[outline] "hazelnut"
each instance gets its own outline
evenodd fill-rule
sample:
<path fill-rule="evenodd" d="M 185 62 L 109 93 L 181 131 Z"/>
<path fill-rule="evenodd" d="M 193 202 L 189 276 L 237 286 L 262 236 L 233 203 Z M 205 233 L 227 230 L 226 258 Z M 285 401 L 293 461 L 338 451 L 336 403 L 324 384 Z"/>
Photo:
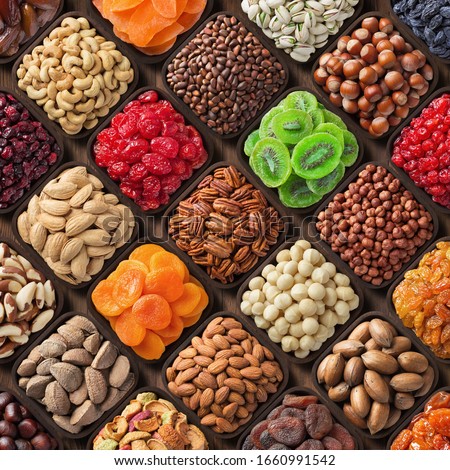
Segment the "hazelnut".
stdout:
<path fill-rule="evenodd" d="M 408 116 L 410 108 L 406 105 L 404 106 L 397 106 L 394 112 L 394 115 L 397 117 L 404 119 Z"/>
<path fill-rule="evenodd" d="M 380 39 L 377 43 L 373 42 L 373 43 L 376 47 L 377 51 L 380 53 L 383 51 L 387 50 L 391 51 L 395 50 L 391 42 L 387 39 L 387 35 L 384 33 L 379 33 L 377 34 L 384 35 L 384 38 L 380 38 Z"/>
<path fill-rule="evenodd" d="M 419 91 L 424 87 L 427 82 L 426 81 L 423 76 L 418 73 L 414 73 L 409 79 L 408 82 L 411 87 L 412 88 Z"/>
<path fill-rule="evenodd" d="M 411 90 L 407 96 L 407 104 L 409 108 L 413 108 L 415 107 L 419 104 L 420 98 L 420 97 L 417 91 L 413 90 Z"/>
<path fill-rule="evenodd" d="M 383 68 L 388 69 L 392 67 L 395 63 L 397 59 L 395 53 L 390 50 L 384 50 L 379 53 L 378 60 L 379 63 Z"/>
<path fill-rule="evenodd" d="M 347 51 L 353 56 L 359 56 L 361 52 L 363 46 L 361 42 L 356 39 L 351 39 L 347 44 Z"/>
<path fill-rule="evenodd" d="M 325 67 L 328 61 L 332 56 L 332 54 L 328 52 L 329 53 L 325 53 L 320 57 L 319 62 L 320 67 Z"/>
<path fill-rule="evenodd" d="M 365 97 L 366 96 L 361 96 L 358 101 L 358 106 L 361 111 L 368 113 L 374 109 L 375 107 L 375 105 L 374 104 L 369 102 Z"/>
<path fill-rule="evenodd" d="M 365 118 L 361 118 L 359 122 L 360 122 L 360 126 L 364 129 L 368 131 L 371 125 L 372 120 L 370 119 Z"/>
<path fill-rule="evenodd" d="M 343 62 L 340 58 L 336 57 L 332 57 L 327 61 L 326 66 L 326 68 L 327 72 L 331 75 L 341 75 L 343 70 Z"/>
<path fill-rule="evenodd" d="M 365 84 L 368 85 L 375 84 L 378 80 L 378 75 L 374 69 L 373 67 L 369 66 L 361 69 L 359 73 L 359 80 Z"/>
<path fill-rule="evenodd" d="M 365 44 L 361 50 L 360 55 L 363 60 L 370 64 L 374 64 L 378 59 L 378 53 L 374 45 L 372 44 Z"/>
<path fill-rule="evenodd" d="M 358 78 L 361 71 L 363 67 L 359 61 L 353 59 L 346 62 L 343 67 L 343 71 L 344 75 L 347 79 L 354 80 Z"/>
<path fill-rule="evenodd" d="M 344 99 L 353 100 L 357 98 L 360 94 L 361 90 L 358 84 L 355 82 L 351 80 L 345 80 L 341 85 L 339 90 L 341 94 Z"/>
<path fill-rule="evenodd" d="M 341 36 L 343 37 L 339 38 L 337 46 L 338 50 L 342 52 L 346 52 L 347 50 L 347 45 L 351 38 L 350 36 Z"/>
<path fill-rule="evenodd" d="M 363 28 L 367 30 L 372 34 L 374 34 L 379 31 L 379 22 L 377 18 L 375 17 L 367 17 L 362 21 L 361 26 Z"/>
<path fill-rule="evenodd" d="M 393 25 L 392 21 L 388 18 L 384 18 L 386 17 L 379 19 L 379 30 L 385 33 L 389 34 L 393 32 Z"/>
<path fill-rule="evenodd" d="M 342 95 L 339 93 L 330 93 L 329 98 L 330 102 L 334 105 L 338 107 L 342 107 L 342 103 L 343 99 Z"/>
<path fill-rule="evenodd" d="M 393 101 L 395 105 L 402 106 L 406 104 L 408 100 L 408 96 L 404 93 L 400 91 L 395 91 L 392 95 L 392 101 Z"/>
<path fill-rule="evenodd" d="M 409 53 L 404 54 L 402 58 L 401 59 L 401 64 L 404 70 L 408 72 L 415 72 L 419 67 L 419 59 L 416 54 L 411 53 L 407 52 Z"/>
<path fill-rule="evenodd" d="M 356 114 L 358 111 L 359 110 L 358 106 L 357 101 L 352 100 L 344 98 L 342 102 L 342 106 L 345 111 L 350 114 Z"/>
<path fill-rule="evenodd" d="M 320 67 L 316 69 L 314 73 L 314 78 L 317 84 L 320 84 L 318 85 L 322 86 L 326 84 L 326 81 L 329 76 L 329 75 L 325 68 L 321 67 Z"/>
<path fill-rule="evenodd" d="M 434 74 L 433 69 L 430 64 L 425 64 L 419 71 L 419 72 L 425 79 L 425 80 L 429 81 L 433 80 Z"/>
<path fill-rule="evenodd" d="M 395 36 L 391 36 L 389 40 L 393 46 L 395 52 L 399 53 L 403 53 L 405 49 L 405 41 L 403 37 L 399 35 L 393 35 Z"/>
<path fill-rule="evenodd" d="M 334 75 L 330 75 L 327 79 L 326 82 L 326 86 L 330 92 L 335 93 L 339 92 L 342 83 L 342 79 L 339 77 Z"/>
<path fill-rule="evenodd" d="M 379 136 L 383 135 L 385 133 L 389 130 L 389 124 L 386 118 L 384 117 L 377 117 L 372 121 L 371 128 L 372 130 L 374 135 Z M 372 206 L 375 206 L 374 200 L 372 200 Z M 369 131 L 370 133 L 370 128 Z"/>
<path fill-rule="evenodd" d="M 387 116 L 388 116 L 393 113 L 395 109 L 395 105 L 391 97 L 386 96 L 382 98 L 382 99 L 377 105 L 377 109 L 382 115 Z"/>
<path fill-rule="evenodd" d="M 383 77 L 386 73 L 387 70 L 381 66 L 378 62 L 375 63 L 370 66 L 374 69 L 377 74 L 379 78 Z"/>
<path fill-rule="evenodd" d="M 364 28 L 360 28 L 355 30 L 354 30 L 351 36 L 352 39 L 355 39 L 361 42 L 362 45 L 367 44 L 371 41 L 372 35 L 369 30 L 368 30 Z"/>
<path fill-rule="evenodd" d="M 429 85 L 427 81 L 424 86 L 419 90 L 417 90 L 417 92 L 419 96 L 423 96 L 428 92 L 429 88 Z"/>
<path fill-rule="evenodd" d="M 364 91 L 364 95 L 367 100 L 371 103 L 374 103 L 378 101 L 383 97 L 383 93 L 381 88 L 380 86 L 375 84 L 376 85 L 371 85 L 367 87 Z"/>
<path fill-rule="evenodd" d="M 419 50 L 413 50 L 412 53 L 413 54 L 417 56 L 419 60 L 418 68 L 422 68 L 426 63 L 426 56 Z"/>
<path fill-rule="evenodd" d="M 405 80 L 402 86 L 399 90 L 406 94 L 408 94 L 409 93 L 411 88 L 410 87 L 407 81 Z"/>
<path fill-rule="evenodd" d="M 390 90 L 399 90 L 402 86 L 404 82 L 404 79 L 401 73 L 395 71 L 391 71 L 386 74 L 386 75 L 384 79 L 386 84 Z"/>

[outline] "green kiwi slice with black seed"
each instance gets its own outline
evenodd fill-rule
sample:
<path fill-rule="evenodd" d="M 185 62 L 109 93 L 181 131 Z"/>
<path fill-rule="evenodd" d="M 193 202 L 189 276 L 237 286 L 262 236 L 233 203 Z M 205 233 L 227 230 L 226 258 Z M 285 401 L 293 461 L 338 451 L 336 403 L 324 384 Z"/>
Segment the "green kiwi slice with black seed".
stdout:
<path fill-rule="evenodd" d="M 313 128 L 312 119 L 306 112 L 294 109 L 292 109 L 276 115 L 272 120 L 271 126 L 276 137 L 286 144 L 297 144 L 304 137 L 310 134 Z"/>
<path fill-rule="evenodd" d="M 321 109 L 317 108 L 310 111 L 308 111 L 313 123 L 313 128 L 315 128 L 321 124 L 325 123 L 325 119 L 323 113 Z"/>
<path fill-rule="evenodd" d="M 339 162 L 338 166 L 330 173 L 322 178 L 314 180 L 307 180 L 306 183 L 309 189 L 315 194 L 322 196 L 326 195 L 334 189 L 342 179 L 344 175 L 345 171 L 345 167 L 343 163 Z"/>
<path fill-rule="evenodd" d="M 252 132 L 247 136 L 244 146 L 244 152 L 246 156 L 250 157 L 257 142 L 261 139 L 259 134 L 259 130 L 256 130 Z"/>
<path fill-rule="evenodd" d="M 343 129 L 340 128 L 336 125 L 332 123 L 323 123 L 318 126 L 314 131 L 316 133 L 322 132 L 327 133 L 337 138 L 338 140 L 341 144 L 344 149 L 344 140 Z"/>
<path fill-rule="evenodd" d="M 285 207 L 296 208 L 304 208 L 309 207 L 318 202 L 322 197 L 312 192 L 308 187 L 305 179 L 298 177 L 296 174 L 292 173 L 286 182 L 278 188 L 279 199 Z"/>
<path fill-rule="evenodd" d="M 259 134 L 261 138 L 272 137 L 272 138 L 276 137 L 273 131 L 272 126 L 272 121 L 275 116 L 283 112 L 285 108 L 277 106 L 268 111 L 264 116 L 261 121 L 259 130 Z"/>
<path fill-rule="evenodd" d="M 322 178 L 332 172 L 339 163 L 343 149 L 342 145 L 337 138 L 327 133 L 317 133 L 302 139 L 295 147 L 292 153 L 292 167 L 295 173 L 299 176 L 306 179 L 317 179 Z"/>
<path fill-rule="evenodd" d="M 359 153 L 359 146 L 356 137 L 351 132 L 347 131 L 343 131 L 344 143 L 344 149 L 341 157 L 341 161 L 346 167 L 350 167 L 355 163 L 358 157 Z"/>
<path fill-rule="evenodd" d="M 289 150 L 283 143 L 276 139 L 268 137 L 257 142 L 254 148 L 249 161 L 250 166 L 254 172 L 262 181 L 268 187 L 273 188 L 282 185 L 288 178 L 291 173 L 291 162 Z"/>
<path fill-rule="evenodd" d="M 343 120 L 338 116 L 330 111 L 326 109 L 323 109 L 322 111 L 324 115 L 325 122 L 332 123 L 344 130 L 347 130 L 347 127 Z"/>
<path fill-rule="evenodd" d="M 284 105 L 285 109 L 296 109 L 304 111 L 310 111 L 318 108 L 318 102 L 316 97 L 312 94 L 308 92 L 304 91 L 296 91 L 291 93 L 286 97 Z"/>

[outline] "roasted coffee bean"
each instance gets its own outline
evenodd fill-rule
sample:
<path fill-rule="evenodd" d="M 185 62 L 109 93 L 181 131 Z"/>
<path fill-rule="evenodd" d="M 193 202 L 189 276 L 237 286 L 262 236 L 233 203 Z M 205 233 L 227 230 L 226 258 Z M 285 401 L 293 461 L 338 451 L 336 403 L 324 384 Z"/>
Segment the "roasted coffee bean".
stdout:
<path fill-rule="evenodd" d="M 286 81 L 287 75 L 282 65 L 240 21 L 234 16 L 219 15 L 216 19 L 209 22 L 177 55 L 168 67 L 167 80 L 176 95 L 180 97 L 206 125 L 219 134 L 224 135 L 239 132 L 264 106 L 280 89 Z"/>

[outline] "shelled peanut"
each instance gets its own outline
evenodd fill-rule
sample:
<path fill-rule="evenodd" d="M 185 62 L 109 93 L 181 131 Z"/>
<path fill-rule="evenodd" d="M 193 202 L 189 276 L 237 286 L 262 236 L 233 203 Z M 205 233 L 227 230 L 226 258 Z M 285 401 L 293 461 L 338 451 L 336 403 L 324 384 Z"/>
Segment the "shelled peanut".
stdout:
<path fill-rule="evenodd" d="M 178 411 L 170 401 L 160 398 L 153 392 L 144 392 L 138 394 L 124 409 L 121 413 L 103 427 L 93 441 L 93 450 L 208 450 L 208 443 L 202 431 L 197 427 L 189 423 L 186 415 Z"/>
<path fill-rule="evenodd" d="M 343 404 L 343 410 L 346 417 L 353 425 L 361 429 L 367 429 L 373 435 L 396 424 L 402 415 L 402 411 L 411 409 L 419 398 L 426 395 L 432 387 L 435 375 L 434 370 L 424 355 L 416 351 L 408 337 L 400 335 L 391 323 L 377 317 L 361 323 L 355 327 L 346 340 L 342 340 L 333 346 L 332 352 L 321 361 L 317 370 L 317 381 L 327 390 L 329 398 L 335 402 Z"/>
<path fill-rule="evenodd" d="M 53 283 L 49 280 L 29 262 L 27 258 L 19 254 L 5 243 L 0 243 L 0 360 L 13 355 L 16 348 L 28 342 L 31 334 L 39 332 L 53 319 L 56 306 L 56 298 Z"/>
<path fill-rule="evenodd" d="M 76 135 L 84 129 L 93 129 L 98 123 L 99 118 L 106 116 L 109 112 L 120 100 L 121 95 L 127 92 L 129 85 L 134 80 L 134 72 L 129 59 L 116 49 L 116 44 L 100 35 L 85 17 L 65 17 L 60 26 L 51 31 L 41 44 L 35 47 L 30 54 L 26 54 L 17 70 L 18 86 L 47 113 L 48 118 L 57 122 L 68 135 Z"/>
<path fill-rule="evenodd" d="M 266 330 L 269 337 L 274 343 L 279 343 L 284 352 L 292 353 L 298 358 L 305 358 L 313 351 L 317 351 L 327 339 L 334 335 L 336 325 L 346 324 L 350 317 L 350 311 L 358 307 L 360 299 L 351 286 L 349 277 L 338 272 L 334 264 L 326 261 L 325 257 L 306 240 L 298 240 L 291 248 L 280 251 L 276 257 L 276 264 L 267 264 L 260 275 L 250 280 L 248 290 L 244 292 L 240 306 L 242 312 L 252 317 L 258 327 Z"/>
<path fill-rule="evenodd" d="M 261 344 L 256 338 L 246 331 L 241 323 L 232 317 L 224 317 L 218 316 L 210 322 L 200 337 L 196 336 L 192 338 L 189 345 L 179 352 L 177 357 L 165 372 L 170 392 L 181 399 L 187 408 L 197 413 L 201 424 L 220 434 L 234 432 L 249 422 L 260 405 L 268 400 L 269 396 L 276 393 L 284 377 L 282 369 L 270 350 Z"/>
<path fill-rule="evenodd" d="M 34 195 L 29 202 L 26 211 L 20 214 L 17 220 L 17 229 L 24 242 L 31 245 L 42 257 L 59 278 L 74 285 L 89 281 L 102 270 L 105 261 L 113 257 L 117 249 L 121 248 L 131 238 L 135 224 L 134 216 L 129 208 L 121 204 L 116 196 L 103 191 L 103 183 L 95 176 L 87 172 L 86 166 L 79 166 L 67 169 L 46 184 L 39 195 Z"/>
<path fill-rule="evenodd" d="M 92 293 L 92 301 L 97 311 L 107 319 L 122 343 L 133 348 L 134 352 L 144 359 L 151 360 L 159 359 L 165 351 L 166 347 L 178 340 L 185 328 L 198 322 L 210 300 L 203 286 L 195 277 L 191 276 L 187 267 L 178 257 L 155 244 L 145 244 L 134 249 L 127 260 L 122 261 L 110 275 L 96 286 Z"/>
<path fill-rule="evenodd" d="M 117 348 L 102 336 L 95 325 L 84 316 L 75 315 L 57 328 L 57 332 L 53 333 L 32 349 L 28 355 L 18 366 L 19 386 L 24 389 L 28 397 L 44 405 L 56 424 L 69 433 L 78 434 L 84 427 L 93 423 L 120 401 L 134 385 L 135 377 L 127 357 L 120 354 Z"/>

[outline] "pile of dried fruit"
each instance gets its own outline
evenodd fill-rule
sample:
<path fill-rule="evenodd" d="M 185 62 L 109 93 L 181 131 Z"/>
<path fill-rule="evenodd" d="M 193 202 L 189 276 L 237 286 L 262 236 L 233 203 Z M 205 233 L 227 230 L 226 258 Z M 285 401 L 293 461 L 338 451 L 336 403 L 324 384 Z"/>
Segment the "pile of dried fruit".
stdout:
<path fill-rule="evenodd" d="M 94 324 L 84 316 L 78 315 L 72 317 L 39 345 L 35 346 L 17 368 L 20 387 L 25 390 L 27 396 L 42 404 L 58 426 L 72 434 L 76 434 L 97 420 L 114 406 L 128 393 L 135 383 L 134 373 L 130 371 L 130 363 L 127 357 L 120 354 L 117 348 L 109 341 L 104 339 Z"/>
<path fill-rule="evenodd" d="M 7 392 L 0 392 L 0 450 L 53 450 L 58 448 L 58 443 L 42 426 L 34 417 L 30 412 L 28 408 L 19 403 L 11 393 Z"/>
<path fill-rule="evenodd" d="M 319 403 L 319 399 L 315 396 L 288 394 L 284 396 L 282 404 L 271 411 L 266 419 L 254 426 L 241 447 L 246 450 L 355 450 L 355 440 L 346 428 L 335 421 L 328 408 L 324 405 Z"/>
<path fill-rule="evenodd" d="M 56 306 L 56 300 L 54 287 L 52 283 L 24 257 L 19 254 L 5 243 L 0 243 L 0 289 L 1 293 L 0 312 L 0 360 L 13 355 L 16 348 L 28 342 L 31 334 L 41 331 L 53 318 Z"/>
<path fill-rule="evenodd" d="M 126 345 L 132 347 L 135 353 L 148 360 L 159 359 L 168 345 L 176 341 L 181 335 L 184 329 L 196 323 L 209 303 L 208 295 L 199 281 L 190 274 L 185 264 L 175 255 L 165 250 L 159 245 L 147 244 L 138 247 L 130 255 L 128 260 L 122 261 L 112 273 L 98 284 L 92 293 L 92 301 L 97 311 L 107 319 L 121 341 Z"/>
<path fill-rule="evenodd" d="M 361 429 L 367 429 L 373 435 L 396 424 L 402 415 L 402 411 L 411 409 L 419 398 L 426 395 L 432 387 L 435 375 L 434 370 L 424 355 L 414 350 L 409 339 L 400 335 L 390 322 L 375 317 L 356 326 L 346 339 L 334 345 L 331 354 L 327 355 L 320 363 L 317 370 L 317 381 L 327 390 L 329 399 L 342 405 L 345 416 L 351 424 Z"/>
<path fill-rule="evenodd" d="M 442 391 L 432 396 L 426 403 L 422 412 L 413 417 L 408 427 L 400 432 L 391 445 L 391 450 L 450 450 L 450 393 Z"/>
<path fill-rule="evenodd" d="M 85 17 L 65 17 L 59 26 L 52 30 L 42 43 L 34 48 L 30 54 L 26 54 L 17 70 L 18 87 L 27 93 L 28 97 L 42 107 L 52 121 L 57 121 L 66 134 L 75 135 L 85 129 L 89 130 L 94 128 L 102 117 L 106 116 L 112 108 L 120 101 L 121 95 L 127 92 L 129 85 L 134 79 L 134 72 L 129 59 L 116 49 L 116 44 L 101 36 Z"/>
<path fill-rule="evenodd" d="M 175 360 L 166 370 L 166 376 L 169 391 L 183 400 L 186 407 L 197 413 L 201 424 L 210 428 L 217 433 L 233 433 L 250 421 L 261 403 L 265 403 L 271 395 L 276 393 L 284 377 L 281 367 L 270 350 L 259 343 L 258 339 L 246 331 L 241 323 L 234 318 L 218 316 L 211 321 L 200 336 L 193 337 L 189 345 L 179 352 Z"/>
<path fill-rule="evenodd" d="M 257 189 L 233 166 L 226 166 L 216 169 L 212 174 L 205 177 L 198 185 L 197 189 L 186 199 L 181 201 L 169 221 L 169 234 L 176 242 L 177 247 L 188 254 L 196 264 L 204 267 L 211 278 L 226 284 L 233 282 L 237 276 L 251 271 L 261 258 L 265 257 L 272 246 L 276 244 L 283 227 L 283 222 L 278 212 L 269 204 L 261 191 Z"/>
<path fill-rule="evenodd" d="M 39 121 L 34 119 L 29 112 L 13 95 L 0 92 L 0 193 L 0 209 L 7 208 L 16 202 L 29 190 L 32 183 L 48 172 L 49 168 L 55 164 L 61 152 L 59 145 Z"/>
<path fill-rule="evenodd" d="M 279 197 L 284 206 L 296 208 L 308 207 L 316 203 L 335 188 L 344 176 L 345 168 L 353 165 L 358 158 L 359 146 L 355 136 L 347 130 L 347 126 L 338 116 L 324 108 L 313 94 L 306 91 L 296 91 L 291 93 L 275 107 L 270 109 L 261 120 L 260 127 L 247 137 L 243 152 L 250 158 L 249 163 L 255 173 L 268 188 L 278 188 Z"/>
<path fill-rule="evenodd" d="M 204 435 L 198 427 L 188 423 L 187 416 L 177 410 L 171 402 L 160 398 L 153 392 L 144 392 L 137 395 L 125 408 L 120 415 L 115 417 L 112 422 L 107 423 L 93 440 L 93 450 L 208 450 L 208 443 Z"/>
<path fill-rule="evenodd" d="M 103 191 L 103 183 L 95 176 L 87 172 L 85 165 L 64 170 L 55 178 L 46 184 L 41 193 L 32 197 L 27 208 L 17 219 L 17 229 L 24 242 L 31 245 L 42 257 L 59 278 L 74 285 L 89 281 L 102 270 L 105 260 L 110 259 L 118 249 L 130 240 L 135 226 L 135 219 L 130 209 L 120 203 L 115 195 Z"/>
<path fill-rule="evenodd" d="M 419 117 L 414 118 L 409 125 L 403 128 L 399 137 L 394 144 L 392 152 L 392 162 L 405 171 L 418 187 L 422 188 L 432 197 L 433 201 L 450 210 L 450 157 L 449 153 L 450 143 L 450 95 L 446 92 L 431 102 L 427 107 L 423 109 Z"/>
<path fill-rule="evenodd" d="M 61 3 L 61 0 L 3 0 L 0 4 L 0 57 L 10 57 L 17 53 L 21 45 L 33 37 L 44 26 L 54 17 Z"/>
<path fill-rule="evenodd" d="M 105 19 L 109 20 L 114 25 L 114 34 L 123 41 L 132 44 L 140 51 L 147 55 L 152 56 L 163 54 L 172 48 L 180 35 L 188 31 L 195 25 L 202 15 L 208 0 L 136 0 L 132 1 L 126 0 L 92 0 L 92 2 Z"/>
<path fill-rule="evenodd" d="M 183 180 L 189 180 L 195 170 L 203 166 L 208 157 L 201 136 L 195 127 L 186 124 L 183 116 L 175 110 L 170 102 L 159 98 L 157 91 L 149 91 L 142 94 L 128 104 L 121 113 L 116 114 L 111 121 L 110 126 L 100 132 L 97 136 L 93 149 L 96 164 L 100 167 L 106 168 L 111 179 L 120 182 L 120 190 L 144 210 L 157 209 L 162 205 L 168 204 L 170 197 L 181 185 Z"/>
<path fill-rule="evenodd" d="M 424 255 L 417 268 L 406 272 L 403 280 L 395 289 L 392 298 L 396 312 L 405 326 L 412 329 L 416 334 L 432 351 L 436 356 L 447 359 L 450 357 L 450 242 L 439 242 L 434 250 Z"/>
<path fill-rule="evenodd" d="M 341 193 L 337 193 L 324 209 L 318 214 L 316 227 L 320 234 L 321 239 L 327 242 L 362 280 L 377 286 L 391 279 L 433 235 L 433 218 L 423 205 L 417 201 L 413 194 L 404 188 L 399 179 L 382 166 L 370 164 L 359 172 L 358 177 Z"/>
<path fill-rule="evenodd" d="M 243 293 L 240 308 L 244 314 L 252 316 L 257 326 L 266 330 L 270 339 L 276 343 L 280 343 L 284 352 L 293 352 L 296 358 L 305 358 L 313 351 L 317 351 L 327 339 L 334 335 L 336 325 L 346 324 L 350 317 L 350 311 L 358 307 L 360 299 L 351 286 L 348 276 L 338 273 L 334 264 L 326 261 L 325 257 L 318 251 L 312 248 L 307 240 L 298 240 L 291 248 L 280 251 L 276 257 L 277 265 L 269 264 L 265 266 L 260 276 L 252 278 L 249 283 L 249 290 Z"/>

